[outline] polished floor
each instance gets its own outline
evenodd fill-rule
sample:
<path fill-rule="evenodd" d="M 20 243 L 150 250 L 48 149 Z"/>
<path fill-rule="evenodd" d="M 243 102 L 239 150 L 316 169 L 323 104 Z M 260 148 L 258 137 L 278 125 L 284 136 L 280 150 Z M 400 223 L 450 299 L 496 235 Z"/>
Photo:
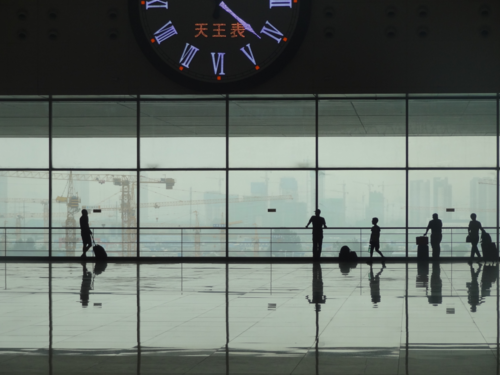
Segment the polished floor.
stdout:
<path fill-rule="evenodd" d="M 499 297 L 497 264 L 427 263 L 387 263 L 385 269 L 381 263 L 344 265 L 334 264 L 152 264 L 6 263 L 0 264 L 0 374 L 337 374 L 499 374 Z"/>

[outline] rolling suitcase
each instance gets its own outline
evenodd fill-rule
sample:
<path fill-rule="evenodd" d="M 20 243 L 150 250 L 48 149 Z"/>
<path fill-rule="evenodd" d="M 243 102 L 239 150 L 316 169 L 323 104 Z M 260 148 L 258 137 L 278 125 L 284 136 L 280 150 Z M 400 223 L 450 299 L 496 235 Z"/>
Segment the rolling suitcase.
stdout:
<path fill-rule="evenodd" d="M 428 245 L 429 243 L 429 238 L 426 236 L 418 236 L 420 237 L 416 237 L 416 244 L 419 245 Z"/>
<path fill-rule="evenodd" d="M 486 261 L 497 261 L 499 255 L 498 250 L 495 243 L 492 242 L 488 243 L 481 243 L 481 247 L 483 255 L 483 259 Z"/>
<path fill-rule="evenodd" d="M 94 239 L 93 232 L 92 235 L 92 239 L 94 244 L 93 249 L 93 250 L 95 257 L 99 259 L 103 259 L 107 258 L 107 254 L 103 247 L 100 245 L 96 244 Z"/>
<path fill-rule="evenodd" d="M 485 231 L 483 231 L 481 235 L 481 248 L 483 255 L 483 259 L 486 261 L 494 261 L 498 260 L 499 253 L 495 243 L 493 243 L 490 235 Z"/>
<path fill-rule="evenodd" d="M 428 259 L 429 257 L 429 246 L 427 245 L 418 245 L 417 252 L 417 258 L 420 259 Z"/>

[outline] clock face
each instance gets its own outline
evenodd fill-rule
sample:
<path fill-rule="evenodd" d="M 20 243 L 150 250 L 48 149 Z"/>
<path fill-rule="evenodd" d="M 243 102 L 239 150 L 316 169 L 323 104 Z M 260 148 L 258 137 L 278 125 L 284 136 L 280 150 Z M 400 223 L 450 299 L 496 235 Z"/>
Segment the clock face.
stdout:
<path fill-rule="evenodd" d="M 249 84 L 256 83 L 276 72 L 280 68 L 292 57 L 303 39 L 308 21 L 310 0 L 141 0 L 129 0 L 131 17 L 138 40 L 146 53 L 155 66 L 171 77 L 181 82 L 216 91 L 243 88 Z"/>

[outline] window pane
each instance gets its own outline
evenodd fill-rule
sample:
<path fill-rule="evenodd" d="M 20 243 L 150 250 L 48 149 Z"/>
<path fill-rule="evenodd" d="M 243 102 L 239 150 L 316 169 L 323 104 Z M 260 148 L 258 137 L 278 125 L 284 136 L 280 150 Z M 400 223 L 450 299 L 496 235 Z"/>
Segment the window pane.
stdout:
<path fill-rule="evenodd" d="M 476 213 L 477 219 L 487 231 L 495 240 L 496 234 L 496 219 L 497 215 L 496 208 L 496 172 L 492 171 L 411 171 L 409 175 L 409 226 L 422 228 L 411 233 L 414 240 L 415 232 L 422 236 L 428 223 L 432 218 L 432 214 L 437 213 L 443 224 L 443 228 L 452 227 L 453 229 L 443 229 L 443 238 L 441 244 L 441 256 L 469 256 L 471 247 L 465 240 L 471 213 Z M 416 257 L 416 249 L 415 242 L 411 240 L 409 249 Z M 453 209 L 455 212 L 447 212 L 447 209 Z"/>
<path fill-rule="evenodd" d="M 136 102 L 111 102 L 105 101 L 103 102 L 54 102 L 53 107 L 53 161 L 54 167 L 61 168 L 133 168 L 137 166 L 136 113 Z"/>
<path fill-rule="evenodd" d="M 319 104 L 319 166 L 324 167 L 405 167 L 405 136 L 406 132 L 405 117 L 405 100 L 367 100 L 349 101 L 321 100 Z"/>
<path fill-rule="evenodd" d="M 405 171 L 380 171 L 319 171 L 318 181 L 319 187 L 319 207 L 322 211 L 322 215 L 326 220 L 328 226 L 335 227 L 371 227 L 372 217 L 378 217 L 380 227 L 405 227 Z"/>
<path fill-rule="evenodd" d="M 491 167 L 496 166 L 496 102 L 492 100 L 410 100 L 409 105 L 409 162 L 411 167 Z"/>
<path fill-rule="evenodd" d="M 141 102 L 141 168 L 225 168 L 226 150 L 225 101 L 175 101 L 173 102 Z"/>
<path fill-rule="evenodd" d="M 0 171 L 0 218 L 2 226 L 15 227 L 48 227 L 48 205 L 49 195 L 48 182 L 49 172 L 17 171 Z"/>
<path fill-rule="evenodd" d="M 49 144 L 48 139 L 49 129 L 48 106 L 48 102 L 0 102 L 0 168 L 47 168 L 49 163 Z"/>
<path fill-rule="evenodd" d="M 245 227 L 304 227 L 312 214 L 314 210 L 315 178 L 314 171 L 232 171 L 229 178 L 229 224 L 238 225 Z M 269 208 L 277 210 L 269 213 Z"/>
<path fill-rule="evenodd" d="M 56 228 L 53 232 L 53 256 L 72 256 L 81 254 L 83 245 L 80 230 L 79 220 L 81 216 L 81 210 L 85 208 L 89 214 L 89 224 L 95 235 L 95 241 L 103 244 L 109 256 L 136 256 L 137 234 L 135 228 L 137 224 L 136 215 L 137 210 L 136 203 L 136 172 L 91 172 L 79 171 L 77 172 L 54 172 L 52 190 L 52 225 Z M 101 213 L 94 213 L 93 209 L 102 209 Z M 105 229 L 110 227 L 123 229 Z"/>
<path fill-rule="evenodd" d="M 234 168 L 257 167 L 272 168 L 315 167 L 315 106 L 314 101 L 267 101 L 257 100 L 255 101 L 231 101 L 229 112 L 230 153 L 229 160 L 230 166 Z"/>
<path fill-rule="evenodd" d="M 211 227 L 215 225 L 225 224 L 225 171 L 170 171 L 168 172 L 142 172 L 141 177 L 141 227 Z"/>

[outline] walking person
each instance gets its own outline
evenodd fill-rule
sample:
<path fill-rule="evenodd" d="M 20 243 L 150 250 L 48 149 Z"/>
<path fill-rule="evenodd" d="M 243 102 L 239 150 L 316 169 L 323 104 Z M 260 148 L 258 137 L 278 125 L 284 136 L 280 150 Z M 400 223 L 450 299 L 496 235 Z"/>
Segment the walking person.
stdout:
<path fill-rule="evenodd" d="M 473 212 L 470 216 L 471 220 L 468 227 L 468 242 L 470 242 L 472 246 L 471 249 L 471 254 L 469 262 L 470 263 L 472 262 L 475 254 L 477 254 L 478 260 L 480 260 L 481 256 L 477 246 L 479 241 L 479 230 L 484 231 L 480 222 L 476 220 L 477 215 Z"/>
<path fill-rule="evenodd" d="M 380 251 L 380 233 L 381 229 L 380 228 L 377 224 L 378 222 L 378 218 L 374 217 L 372 220 L 373 227 L 371 228 L 370 245 L 370 262 L 373 256 L 373 251 L 375 250 L 382 258 L 384 261 L 384 256 Z"/>
<path fill-rule="evenodd" d="M 438 214 L 434 213 L 432 216 L 433 218 L 428 224 L 427 228 L 424 234 L 425 237 L 430 229 L 431 231 L 431 235 L 430 239 L 432 250 L 432 256 L 435 260 L 439 258 L 440 254 L 440 243 L 442 239 L 442 221 L 438 218 Z"/>
<path fill-rule="evenodd" d="M 90 248 L 92 246 L 92 242 L 91 235 L 92 233 L 89 226 L 89 222 L 88 213 L 86 209 L 81 210 L 82 215 L 80 218 L 80 222 L 81 234 L 83 245 L 83 253 L 80 257 L 86 257 L 86 253 Z"/>
<path fill-rule="evenodd" d="M 307 229 L 312 222 L 313 236 L 312 237 L 313 245 L 313 260 L 318 261 L 320 258 L 322 249 L 323 233 L 323 228 L 327 228 L 326 223 L 324 218 L 320 216 L 321 210 L 316 208 L 315 212 L 315 216 L 312 216 L 306 226 Z"/>

